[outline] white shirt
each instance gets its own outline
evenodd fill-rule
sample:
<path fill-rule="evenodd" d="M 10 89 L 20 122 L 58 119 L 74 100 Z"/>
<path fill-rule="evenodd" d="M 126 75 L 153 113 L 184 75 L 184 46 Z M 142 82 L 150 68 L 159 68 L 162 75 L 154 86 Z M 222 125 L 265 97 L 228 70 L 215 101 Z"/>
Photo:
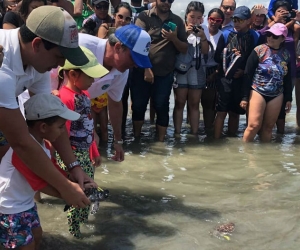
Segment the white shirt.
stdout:
<path fill-rule="evenodd" d="M 50 84 L 50 73 L 39 73 L 31 66 L 27 66 L 25 72 L 24 70 L 22 61 L 21 57 L 20 46 L 18 36 L 19 29 L 4 30 L 0 29 L 0 43 L 4 48 L 4 57 L 2 65 L 0 69 L 0 107 L 4 107 L 10 109 L 14 109 L 18 108 L 18 104 L 15 98 L 27 89 L 33 93 L 51 93 Z"/>
<path fill-rule="evenodd" d="M 209 31 L 206 27 L 208 33 L 209 34 L 205 33 L 207 38 L 211 43 L 213 47 L 213 51 L 211 50 L 211 46 L 209 46 L 208 59 L 206 63 L 204 62 L 206 61 L 202 60 L 203 65 L 207 66 L 205 67 L 210 67 L 218 65 L 219 64 L 214 61 L 214 56 L 217 45 L 220 37 L 223 33 L 221 30 L 218 30 L 218 33 L 214 35 L 210 35 Z"/>
<path fill-rule="evenodd" d="M 21 174 L 17 168 L 22 169 L 26 173 L 30 174 L 31 171 L 23 164 L 19 162 L 18 158 L 13 152 L 11 147 L 2 159 L 0 166 L 0 213 L 7 214 L 13 214 L 22 212 L 32 208 L 34 205 L 34 195 L 36 191 L 46 186 L 48 183 L 41 182 L 37 179 L 31 178 L 31 184 L 27 181 L 25 177 Z M 51 157 L 50 150 L 46 148 L 45 144 L 42 145 L 40 144 L 50 159 Z M 14 160 L 18 160 L 19 164 L 16 164 Z M 31 187 L 34 186 L 36 190 Z M 14 161 L 15 167 L 13 164 Z"/>
<path fill-rule="evenodd" d="M 95 98 L 107 92 L 110 98 L 115 101 L 120 101 L 122 98 L 123 91 L 126 84 L 128 78 L 128 74 L 129 70 L 127 70 L 123 73 L 114 68 L 110 72 L 102 78 L 97 78 L 92 85 L 88 90 L 91 98 Z M 87 48 L 91 50 L 98 60 L 98 61 L 102 66 L 104 57 L 107 39 L 101 39 L 97 37 L 86 34 L 79 33 L 79 45 Z"/>

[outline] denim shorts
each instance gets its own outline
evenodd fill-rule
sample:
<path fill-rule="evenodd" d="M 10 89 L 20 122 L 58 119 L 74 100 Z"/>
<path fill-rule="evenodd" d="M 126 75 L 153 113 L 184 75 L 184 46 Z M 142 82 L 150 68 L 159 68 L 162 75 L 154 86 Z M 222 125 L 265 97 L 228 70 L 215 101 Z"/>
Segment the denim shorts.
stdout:
<path fill-rule="evenodd" d="M 31 243 L 33 239 L 33 235 L 32 230 L 34 228 L 41 227 L 40 222 L 38 214 L 36 204 L 34 207 L 26 211 L 20 213 L 14 214 L 4 214 L 0 213 L 0 243 L 3 247 L 8 248 L 16 248 L 21 246 L 25 246 Z"/>
<path fill-rule="evenodd" d="M 184 74 L 176 73 L 176 83 L 178 84 L 178 88 L 198 89 L 205 89 L 206 87 L 206 77 L 205 68 L 204 66 L 200 66 L 200 67 L 197 71 L 195 67 L 195 62 L 194 60 L 191 68 L 190 68 L 186 74 Z"/>

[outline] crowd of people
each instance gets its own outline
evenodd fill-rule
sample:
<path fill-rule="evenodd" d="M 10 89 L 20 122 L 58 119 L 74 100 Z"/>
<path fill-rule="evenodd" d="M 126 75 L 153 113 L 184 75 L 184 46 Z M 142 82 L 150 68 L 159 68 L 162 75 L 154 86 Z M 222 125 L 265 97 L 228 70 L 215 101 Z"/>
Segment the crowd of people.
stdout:
<path fill-rule="evenodd" d="M 124 151 L 122 147 L 129 107 L 131 108 L 134 137 L 140 138 L 148 104 L 150 106 L 151 120 L 155 121 L 158 140 L 164 141 L 169 123 L 170 97 L 173 89 L 175 106 L 173 112 L 175 135 L 180 136 L 184 120 L 183 114 L 186 105 L 191 135 L 198 136 L 201 103 L 203 112 L 204 130 L 218 139 L 224 135 L 224 122 L 228 114 L 228 135 L 236 135 L 240 116 L 246 114 L 247 126 L 242 140 L 252 142 L 257 135 L 262 142 L 270 142 L 274 125 L 279 133 L 284 133 L 285 117 L 292 105 L 292 91 L 295 86 L 296 104 L 300 105 L 299 52 L 297 47 L 300 33 L 300 17 L 297 0 L 272 0 L 267 8 L 261 4 L 255 5 L 250 9 L 246 6 L 240 6 L 233 0 L 222 0 L 218 8 L 208 9 L 206 18 L 204 3 L 197 1 L 188 2 L 183 20 L 171 11 L 173 0 L 132 0 L 128 3 L 117 0 L 50 0 L 25 0 L 19 1 L 3 0 L 1 4 L 0 55 L 0 160 L 0 244 L 8 249 L 17 247 L 24 250 L 38 249 L 42 231 L 34 199 L 41 200 L 40 192 L 64 199 L 68 205 L 67 218 L 70 234 L 77 238 L 81 238 L 80 225 L 88 219 L 90 201 L 82 190 L 98 187 L 94 180 L 95 168 L 102 163 L 98 150 L 99 142 L 108 142 L 107 124 L 111 123 L 113 129 L 115 154 L 112 159 L 120 162 L 124 160 Z M 300 126 L 300 109 L 297 109 L 296 125 Z M 111 4 L 113 12 L 109 14 Z"/>

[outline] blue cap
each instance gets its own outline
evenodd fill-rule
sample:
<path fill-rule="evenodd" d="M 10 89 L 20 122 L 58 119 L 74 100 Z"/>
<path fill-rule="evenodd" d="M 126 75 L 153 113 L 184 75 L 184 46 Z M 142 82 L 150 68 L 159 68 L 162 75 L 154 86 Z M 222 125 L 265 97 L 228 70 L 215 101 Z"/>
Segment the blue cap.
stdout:
<path fill-rule="evenodd" d="M 130 24 L 121 27 L 116 30 L 115 33 L 116 38 L 118 38 L 121 43 L 126 46 L 130 50 L 131 56 L 136 65 L 141 68 L 151 68 L 152 66 L 148 55 L 149 53 L 150 46 L 151 42 L 151 39 L 149 35 L 146 31 L 139 27 L 135 25 Z"/>
<path fill-rule="evenodd" d="M 251 18 L 251 12 L 249 8 L 245 6 L 239 6 L 241 7 L 237 7 L 234 11 L 233 15 L 233 19 L 234 17 L 239 18 L 243 20 L 246 20 Z"/>

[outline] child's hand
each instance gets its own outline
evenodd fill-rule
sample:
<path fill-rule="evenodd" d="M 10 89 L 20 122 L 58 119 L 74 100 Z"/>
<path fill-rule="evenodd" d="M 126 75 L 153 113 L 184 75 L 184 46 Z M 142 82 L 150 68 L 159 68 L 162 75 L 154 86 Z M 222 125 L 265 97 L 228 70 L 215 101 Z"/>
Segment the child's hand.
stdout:
<path fill-rule="evenodd" d="M 57 90 L 52 90 L 51 94 L 58 97 L 60 96 L 59 93 L 59 91 Z"/>
<path fill-rule="evenodd" d="M 240 107 L 245 110 L 246 110 L 247 106 L 248 106 L 248 102 L 246 101 L 241 101 L 240 103 Z"/>
<path fill-rule="evenodd" d="M 231 50 L 233 51 L 232 52 L 237 56 L 241 56 L 241 54 L 239 50 L 235 48 Z"/>
<path fill-rule="evenodd" d="M 100 156 L 93 158 L 92 163 L 94 167 L 96 167 L 100 166 L 102 161 L 101 156 Z"/>
<path fill-rule="evenodd" d="M 289 113 L 291 109 L 292 105 L 290 101 L 288 101 L 285 106 L 285 113 Z"/>

